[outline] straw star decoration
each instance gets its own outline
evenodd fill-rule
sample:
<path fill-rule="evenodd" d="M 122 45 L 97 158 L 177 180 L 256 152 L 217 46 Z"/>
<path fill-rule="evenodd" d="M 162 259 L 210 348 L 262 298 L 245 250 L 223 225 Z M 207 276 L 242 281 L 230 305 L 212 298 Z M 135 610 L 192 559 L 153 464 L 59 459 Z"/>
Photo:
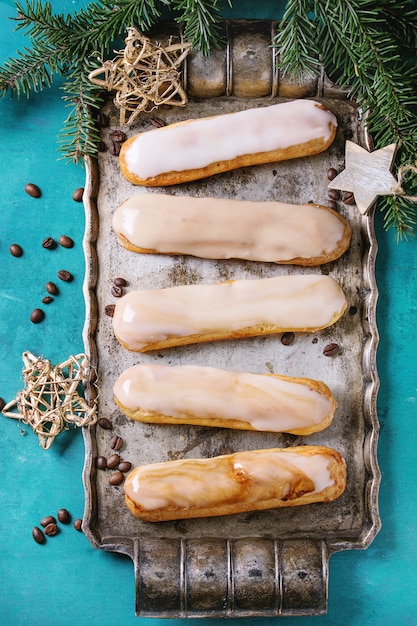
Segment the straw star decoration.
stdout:
<path fill-rule="evenodd" d="M 105 61 L 102 66 L 91 72 L 88 77 L 91 82 L 108 90 L 116 92 L 114 103 L 120 111 L 120 125 L 131 125 L 142 111 L 151 111 L 162 105 L 184 106 L 189 101 L 181 84 L 181 74 L 179 68 L 191 49 L 191 43 L 182 42 L 178 43 L 173 43 L 171 38 L 166 46 L 151 41 L 132 27 L 127 29 L 128 36 L 125 40 L 126 46 L 124 51 L 120 51 L 114 60 Z M 98 77 L 104 74 L 102 78 Z"/>
<path fill-rule="evenodd" d="M 346 141 L 345 164 L 345 169 L 331 181 L 328 188 L 352 192 L 355 198 L 356 204 L 361 214 L 365 215 L 374 203 L 378 196 L 393 195 L 399 192 L 398 182 L 391 173 L 390 169 L 394 160 L 396 149 L 396 144 L 391 144 L 381 149 L 370 152 L 358 145 L 350 141 Z"/>
<path fill-rule="evenodd" d="M 91 406 L 77 393 L 78 385 L 88 377 L 89 361 L 86 355 L 82 354 L 70 357 L 65 361 L 53 367 L 49 360 L 37 357 L 29 352 L 24 352 L 22 356 L 24 366 L 22 373 L 24 388 L 17 395 L 15 399 L 7 404 L 3 409 L 3 415 L 19 420 L 32 427 L 34 433 L 38 435 L 40 444 L 43 449 L 48 449 L 52 444 L 56 436 L 71 425 L 81 427 L 92 425 L 97 421 L 96 402 Z"/>

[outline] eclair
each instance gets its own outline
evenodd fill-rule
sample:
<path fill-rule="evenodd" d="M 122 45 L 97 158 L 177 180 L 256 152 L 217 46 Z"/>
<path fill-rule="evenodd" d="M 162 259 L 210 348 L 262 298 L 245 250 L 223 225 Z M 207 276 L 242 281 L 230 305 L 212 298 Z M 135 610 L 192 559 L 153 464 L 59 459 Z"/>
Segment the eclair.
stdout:
<path fill-rule="evenodd" d="M 244 512 L 333 501 L 342 494 L 346 485 L 346 466 L 343 457 L 334 449 L 321 446 L 301 446 L 295 448 L 255 450 L 202 459 L 184 459 L 140 466 L 131 471 L 124 484 L 125 500 L 130 511 L 137 517 L 146 522 L 153 522 L 227 515 Z"/>
<path fill-rule="evenodd" d="M 296 205 L 277 202 L 259 202 L 207 197 L 173 196 L 168 194 L 144 193 L 133 196 L 124 201 L 115 211 L 112 222 L 119 243 L 129 250 L 140 253 L 187 255 L 212 259 L 236 259 L 314 266 L 335 260 L 345 252 L 349 245 L 351 237 L 351 227 L 339 213 L 327 207 L 315 204 Z"/>
<path fill-rule="evenodd" d="M 314 155 L 327 149 L 333 141 L 337 130 L 337 118 L 322 104 L 306 98 L 237 112 L 179 122 L 134 135 L 122 144 L 119 159 L 121 173 L 132 184 L 148 186 L 167 186 L 200 179 L 245 166 L 251 166 Z"/>
<path fill-rule="evenodd" d="M 183 424 L 244 430 L 252 430 L 272 432 L 286 432 L 298 435 L 308 435 L 325 429 L 332 421 L 337 403 L 329 388 L 322 381 L 271 374 L 258 374 L 230 371 L 209 367 L 189 365 L 183 366 L 167 366 L 156 364 L 138 364 L 124 371 L 115 383 L 113 389 L 115 402 L 129 418 L 140 422 L 164 424 Z"/>
<path fill-rule="evenodd" d="M 128 350 L 142 352 L 196 343 L 273 334 L 290 331 L 299 332 L 312 332 L 331 326 L 342 316 L 347 306 L 347 300 L 338 282 L 328 275 L 316 274 L 299 274 L 260 279 L 243 279 L 221 283 L 184 285 L 159 289 L 132 291 L 120 298 L 116 304 L 112 321 L 114 334 L 120 343 Z"/>

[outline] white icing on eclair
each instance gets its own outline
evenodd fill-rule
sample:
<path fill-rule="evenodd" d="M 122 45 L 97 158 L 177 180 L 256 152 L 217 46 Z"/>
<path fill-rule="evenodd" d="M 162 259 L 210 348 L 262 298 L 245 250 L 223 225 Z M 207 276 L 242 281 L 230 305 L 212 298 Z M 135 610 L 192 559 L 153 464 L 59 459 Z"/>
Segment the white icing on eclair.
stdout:
<path fill-rule="evenodd" d="M 129 349 L 136 351 L 155 349 L 151 344 L 162 342 L 188 339 L 188 343 L 199 340 L 199 336 L 218 333 L 227 333 L 256 327 L 256 332 L 250 333 L 260 335 L 268 332 L 303 331 L 307 332 L 323 328 L 335 322 L 346 309 L 346 298 L 339 284 L 328 275 L 312 274 L 300 274 L 253 280 L 239 280 L 223 283 L 190 285 L 151 290 L 133 291 L 120 298 L 115 307 L 113 322 L 114 333 L 121 343 Z"/>
<path fill-rule="evenodd" d="M 338 214 L 324 207 L 312 204 L 299 205 L 276 202 L 258 202 L 205 197 L 174 196 L 167 194 L 139 194 L 129 198 L 118 207 L 113 217 L 113 227 L 118 237 L 122 236 L 135 247 L 162 253 L 187 254 L 203 258 L 222 259 L 236 258 L 264 262 L 287 262 L 295 258 L 312 259 L 331 254 L 339 245 L 348 226 Z"/>
<path fill-rule="evenodd" d="M 265 107 L 257 108 L 205 118 L 191 120 L 187 123 L 179 123 L 151 130 L 137 135 L 134 141 L 123 148 L 123 156 L 129 171 L 143 179 L 148 179 L 163 173 L 203 168 L 215 162 L 231 160 L 239 156 L 273 151 L 287 148 L 322 138 L 324 141 L 328 141 L 337 125 L 336 117 L 329 111 L 312 100 L 296 100 Z"/>
<path fill-rule="evenodd" d="M 331 459 L 322 453 L 310 454 L 302 458 L 301 454 L 288 450 L 269 450 L 241 452 L 208 459 L 187 459 L 146 465 L 137 468 L 128 475 L 124 487 L 126 495 L 141 508 L 148 511 L 173 507 L 180 509 L 195 508 L 214 508 L 229 502 L 238 503 L 243 501 L 247 504 L 267 502 L 275 499 L 284 500 L 301 478 L 308 487 L 308 494 L 317 494 L 335 483 L 330 472 Z M 244 480 L 245 488 L 240 487 Z"/>
<path fill-rule="evenodd" d="M 220 419 L 228 421 L 235 420 L 246 423 L 255 430 L 274 432 L 287 432 L 291 430 L 316 426 L 334 412 L 336 404 L 329 390 L 324 386 L 328 396 L 311 387 L 312 382 L 307 379 L 292 379 L 285 377 L 229 371 L 211 367 L 191 366 L 166 366 L 155 364 L 140 364 L 125 370 L 114 384 L 114 396 L 119 405 L 131 413 L 138 410 L 144 413 L 154 413 L 171 417 L 183 424 L 184 420 L 195 418 L 207 420 Z"/>

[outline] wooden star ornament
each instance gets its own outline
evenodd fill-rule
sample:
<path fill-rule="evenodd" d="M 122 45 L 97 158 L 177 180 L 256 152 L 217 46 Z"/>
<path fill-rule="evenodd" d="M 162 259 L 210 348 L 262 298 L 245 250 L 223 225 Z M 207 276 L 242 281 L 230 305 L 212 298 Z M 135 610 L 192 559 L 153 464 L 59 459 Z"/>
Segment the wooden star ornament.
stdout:
<path fill-rule="evenodd" d="M 395 195 L 398 189 L 398 182 L 390 171 L 396 152 L 397 144 L 391 144 L 381 149 L 370 152 L 351 141 L 346 141 L 345 158 L 345 169 L 329 183 L 328 187 L 334 189 L 353 192 L 357 207 L 362 215 L 366 214 L 379 196 Z"/>

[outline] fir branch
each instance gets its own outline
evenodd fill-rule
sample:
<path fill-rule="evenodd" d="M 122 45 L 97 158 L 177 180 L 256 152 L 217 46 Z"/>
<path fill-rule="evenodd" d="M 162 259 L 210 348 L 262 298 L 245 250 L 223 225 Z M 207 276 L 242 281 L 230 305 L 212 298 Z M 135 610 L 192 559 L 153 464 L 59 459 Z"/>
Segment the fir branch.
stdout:
<path fill-rule="evenodd" d="M 219 4 L 218 0 L 212 0 L 211 4 L 201 0 L 172 0 L 173 9 L 181 13 L 176 19 L 177 23 L 184 26 L 184 39 L 191 42 L 192 46 L 200 50 L 203 54 L 208 55 L 212 46 L 219 49 L 224 42 L 219 16 Z"/>

